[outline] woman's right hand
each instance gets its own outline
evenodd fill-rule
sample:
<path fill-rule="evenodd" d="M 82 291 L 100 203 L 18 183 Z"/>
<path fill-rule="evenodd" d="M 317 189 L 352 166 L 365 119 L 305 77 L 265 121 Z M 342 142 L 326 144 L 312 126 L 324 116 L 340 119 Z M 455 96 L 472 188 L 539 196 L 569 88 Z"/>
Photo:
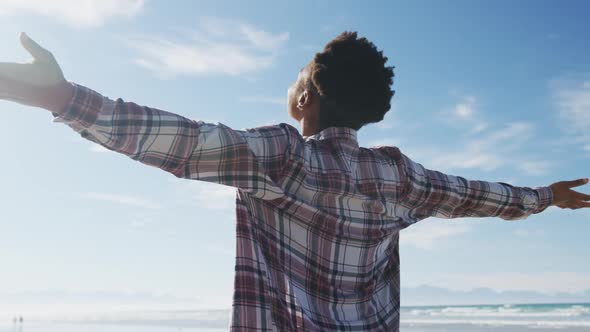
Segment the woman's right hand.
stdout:
<path fill-rule="evenodd" d="M 65 106 L 66 100 L 70 96 L 71 86 L 65 79 L 62 71 L 52 53 L 42 47 L 37 43 L 31 39 L 23 32 L 20 35 L 20 40 L 23 47 L 33 56 L 33 60 L 28 63 L 0 63 L 0 99 L 13 101 L 24 105 L 40 107 L 56 111 L 59 111 L 61 107 Z"/>

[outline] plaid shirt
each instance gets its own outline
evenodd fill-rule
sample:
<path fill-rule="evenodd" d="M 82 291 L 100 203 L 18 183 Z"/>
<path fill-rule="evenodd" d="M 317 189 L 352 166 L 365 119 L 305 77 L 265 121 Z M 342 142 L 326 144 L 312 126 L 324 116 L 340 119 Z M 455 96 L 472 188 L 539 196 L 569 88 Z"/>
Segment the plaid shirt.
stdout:
<path fill-rule="evenodd" d="M 412 160 L 395 147 L 359 148 L 355 130 L 344 127 L 330 127 L 312 136 L 302 137 L 294 127 L 284 123 L 244 130 L 234 130 L 224 125 L 192 120 L 175 114 L 118 99 L 114 101 L 86 87 L 72 83 L 75 88 L 74 97 L 61 114 L 53 113 L 55 122 L 63 122 L 89 140 L 141 162 L 164 170 L 179 178 L 207 181 L 236 187 L 236 243 L 235 276 L 231 331 L 298 331 L 302 330 L 399 331 L 400 288 L 399 231 L 424 218 L 490 217 L 496 216 L 506 220 L 523 219 L 548 207 L 553 199 L 550 187 L 528 188 L 499 183 L 470 180 L 427 169 Z"/>

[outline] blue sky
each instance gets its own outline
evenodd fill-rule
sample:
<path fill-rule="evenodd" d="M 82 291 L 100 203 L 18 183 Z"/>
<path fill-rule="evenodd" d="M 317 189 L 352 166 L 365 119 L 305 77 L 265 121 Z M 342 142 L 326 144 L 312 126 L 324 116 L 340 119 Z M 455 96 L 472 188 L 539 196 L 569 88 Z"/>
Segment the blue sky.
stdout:
<path fill-rule="evenodd" d="M 0 0 L 0 61 L 27 62 L 30 58 L 17 39 L 22 30 L 55 55 L 67 79 L 91 88 L 113 99 L 119 98 L 207 122 L 220 122 L 237 129 L 284 122 L 299 127 L 286 113 L 287 89 L 302 68 L 327 42 L 344 30 L 353 30 L 373 41 L 395 67 L 393 107 L 383 122 L 362 128 L 358 133 L 361 146 L 394 145 L 423 166 L 470 179 L 507 182 L 519 186 L 545 186 L 558 181 L 590 176 L 587 166 L 590 156 L 590 47 L 587 41 L 589 3 L 581 1 L 454 1 L 450 4 L 437 1 L 268 1 L 236 2 L 223 1 L 89 0 L 86 7 L 75 1 Z M 4 125 L 0 135 L 0 148 L 4 156 L 0 168 L 0 264 L 0 293 L 54 290 L 74 292 L 143 292 L 195 299 L 204 306 L 226 307 L 231 304 L 234 250 L 234 192 L 232 188 L 186 180 L 106 150 L 86 140 L 61 123 L 53 123 L 50 112 L 2 101 L 0 107 Z M 590 288 L 589 210 L 564 210 L 552 206 L 543 213 L 517 222 L 495 218 L 427 219 L 401 232 L 401 281 L 406 288 L 423 284 L 458 290 L 487 287 L 499 290 L 533 290 L 543 292 L 578 292 Z"/>

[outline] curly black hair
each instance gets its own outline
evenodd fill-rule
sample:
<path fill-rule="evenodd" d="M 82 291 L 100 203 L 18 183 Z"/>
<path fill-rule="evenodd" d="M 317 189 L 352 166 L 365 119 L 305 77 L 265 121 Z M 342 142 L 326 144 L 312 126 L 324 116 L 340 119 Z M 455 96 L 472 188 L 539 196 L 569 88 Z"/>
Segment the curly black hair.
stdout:
<path fill-rule="evenodd" d="M 365 38 L 357 38 L 357 32 L 351 32 L 345 31 L 329 42 L 321 53 L 316 53 L 309 65 L 309 79 L 306 85 L 320 95 L 320 127 L 325 128 L 332 126 L 341 126 L 348 127 L 358 130 L 364 125 L 381 121 L 391 107 L 391 99 L 396 91 L 390 89 L 394 78 L 393 66 L 384 66 L 388 59 L 384 56 L 382 51 L 378 51 L 375 45 Z"/>

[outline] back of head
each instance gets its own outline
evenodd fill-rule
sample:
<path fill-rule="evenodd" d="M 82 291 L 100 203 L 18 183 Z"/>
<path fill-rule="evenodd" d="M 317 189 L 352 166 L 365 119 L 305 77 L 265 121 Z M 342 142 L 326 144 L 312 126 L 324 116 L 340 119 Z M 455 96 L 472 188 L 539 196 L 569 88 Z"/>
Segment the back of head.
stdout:
<path fill-rule="evenodd" d="M 330 126 L 340 126 L 349 127 L 357 130 L 369 123 L 374 123 L 383 120 L 384 116 L 391 108 L 391 99 L 396 91 L 391 90 L 394 74 L 393 70 L 394 66 L 384 66 L 388 59 L 384 56 L 382 51 L 378 51 L 375 45 L 365 38 L 358 38 L 356 32 L 344 32 L 327 44 L 322 52 L 316 54 L 310 64 L 310 74 L 308 83 L 320 95 L 320 126 L 324 128 Z"/>

